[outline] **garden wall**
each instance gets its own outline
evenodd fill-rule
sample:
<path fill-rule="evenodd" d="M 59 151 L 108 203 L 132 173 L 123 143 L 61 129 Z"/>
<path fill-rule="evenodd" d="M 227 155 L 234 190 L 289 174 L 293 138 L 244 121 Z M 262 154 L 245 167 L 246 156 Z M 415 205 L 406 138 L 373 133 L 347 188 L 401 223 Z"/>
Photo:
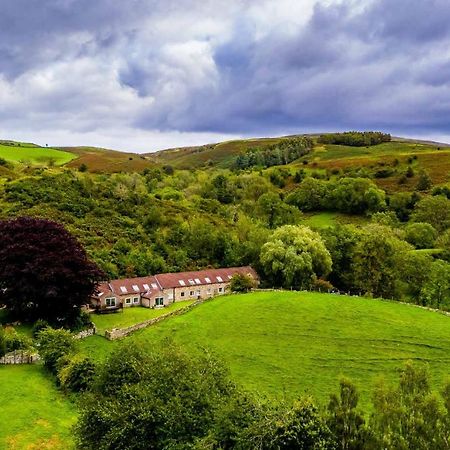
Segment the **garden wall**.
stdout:
<path fill-rule="evenodd" d="M 11 352 L 0 358 L 0 364 L 31 364 L 36 362 L 40 360 L 40 358 L 38 354 L 34 352 L 25 351 L 17 350 L 18 351 Z"/>
<path fill-rule="evenodd" d="M 115 327 L 114 329 L 105 331 L 105 337 L 109 340 L 114 340 L 123 338 L 136 331 L 145 328 L 161 321 L 169 317 L 183 314 L 187 312 L 196 306 L 206 301 L 202 299 L 195 302 L 187 306 L 160 316 L 134 325 L 126 328 L 116 329 Z"/>

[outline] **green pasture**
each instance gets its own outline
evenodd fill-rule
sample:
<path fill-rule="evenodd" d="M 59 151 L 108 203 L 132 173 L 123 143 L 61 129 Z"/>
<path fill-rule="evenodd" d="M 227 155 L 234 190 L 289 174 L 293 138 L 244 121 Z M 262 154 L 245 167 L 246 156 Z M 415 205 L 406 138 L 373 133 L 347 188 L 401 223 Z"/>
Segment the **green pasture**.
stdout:
<path fill-rule="evenodd" d="M 362 225 L 366 224 L 370 221 L 369 217 L 346 214 L 342 213 L 325 211 L 326 212 L 310 213 L 305 213 L 302 218 L 301 223 L 312 228 L 319 229 L 333 227 L 339 224 L 347 224 Z"/>
<path fill-rule="evenodd" d="M 396 380 L 398 370 L 408 359 L 428 364 L 436 387 L 450 374 L 450 317 L 399 303 L 328 294 L 288 292 L 258 292 L 249 294 L 222 297 L 201 305 L 186 314 L 165 320 L 159 324 L 137 332 L 121 341 L 111 343 L 100 337 L 87 338 L 82 344 L 86 352 L 101 360 L 117 345 L 131 345 L 139 342 L 150 348 L 157 348 L 167 337 L 194 351 L 212 350 L 229 366 L 233 380 L 247 389 L 272 398 L 293 398 L 308 392 L 322 402 L 336 389 L 339 377 L 345 375 L 354 380 L 361 391 L 362 402 L 367 405 L 373 384 L 377 377 L 385 375 L 389 380 Z"/>
<path fill-rule="evenodd" d="M 76 420 L 76 409 L 74 404 L 58 391 L 53 380 L 41 365 L 9 365 L 0 367 L 0 397 L 1 401 L 0 414 L 0 449 L 16 450 L 23 449 L 31 450 L 50 449 L 66 450 L 74 447 L 71 429 Z"/>
<path fill-rule="evenodd" d="M 45 166 L 53 165 L 57 166 L 65 164 L 78 157 L 75 154 L 64 151 L 48 148 L 36 147 L 31 144 L 11 145 L 6 145 L 0 144 L 0 158 L 13 163 L 20 163 L 38 165 L 47 165 Z"/>
<path fill-rule="evenodd" d="M 416 143 L 393 141 L 367 147 L 359 147 L 329 144 L 323 145 L 319 144 L 314 148 L 313 157 L 317 157 L 321 160 L 327 160 L 358 157 L 366 157 L 393 156 L 397 156 L 424 152 L 437 151 L 436 147 L 431 145 Z"/>
<path fill-rule="evenodd" d="M 98 334 L 104 334 L 105 330 L 110 330 L 114 328 L 125 328 L 130 326 L 168 313 L 175 310 L 188 306 L 194 302 L 194 299 L 185 301 L 173 303 L 163 308 L 157 309 L 153 309 L 141 307 L 140 306 L 124 308 L 118 312 L 106 314 L 92 314 L 91 318 L 96 326 Z"/>

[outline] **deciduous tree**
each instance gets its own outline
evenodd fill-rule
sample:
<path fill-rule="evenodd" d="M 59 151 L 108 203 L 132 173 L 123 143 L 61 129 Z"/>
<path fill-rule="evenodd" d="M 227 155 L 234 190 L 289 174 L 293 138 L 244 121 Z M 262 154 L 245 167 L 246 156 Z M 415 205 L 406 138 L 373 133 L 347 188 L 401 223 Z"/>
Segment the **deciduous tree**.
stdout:
<path fill-rule="evenodd" d="M 94 263 L 89 260 L 81 244 L 59 224 L 48 220 L 22 217 L 17 219 L 6 221 L 0 221 L 0 304 L 4 304 L 11 311 L 23 320 L 34 320 L 40 318 L 59 323 L 70 323 L 78 316 L 81 305 L 88 303 L 95 289 L 96 282 L 102 278 L 103 274 Z"/>
<path fill-rule="evenodd" d="M 274 285 L 289 288 L 294 287 L 296 288 L 309 286 L 314 277 L 326 276 L 330 272 L 332 264 L 331 258 L 329 253 L 325 246 L 323 241 L 319 234 L 304 226 L 286 225 L 275 230 L 268 242 L 263 245 L 260 258 L 263 267 L 268 278 Z"/>

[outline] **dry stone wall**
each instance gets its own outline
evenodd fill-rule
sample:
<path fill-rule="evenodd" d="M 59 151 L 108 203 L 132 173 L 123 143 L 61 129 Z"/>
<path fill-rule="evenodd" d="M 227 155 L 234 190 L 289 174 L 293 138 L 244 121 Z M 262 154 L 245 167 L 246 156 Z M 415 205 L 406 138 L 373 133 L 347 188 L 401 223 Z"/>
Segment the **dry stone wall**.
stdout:
<path fill-rule="evenodd" d="M 10 352 L 0 358 L 0 364 L 31 364 L 36 362 L 40 360 L 40 356 L 36 352 L 22 351 L 18 351 Z"/>
<path fill-rule="evenodd" d="M 205 302 L 207 300 L 199 300 L 187 306 L 160 316 L 134 325 L 126 328 L 107 330 L 105 333 L 105 337 L 109 340 L 114 340 L 123 338 L 138 330 L 148 327 L 157 323 L 169 317 L 184 314 L 198 305 Z"/>

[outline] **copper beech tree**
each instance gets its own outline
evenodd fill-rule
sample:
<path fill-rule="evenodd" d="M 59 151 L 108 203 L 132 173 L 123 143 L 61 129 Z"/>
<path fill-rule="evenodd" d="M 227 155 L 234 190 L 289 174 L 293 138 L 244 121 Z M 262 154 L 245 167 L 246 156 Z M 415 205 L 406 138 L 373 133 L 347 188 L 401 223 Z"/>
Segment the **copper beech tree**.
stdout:
<path fill-rule="evenodd" d="M 95 263 L 91 262 L 81 244 L 61 225 L 52 221 L 27 217 L 21 217 L 12 220 L 0 221 L 0 305 L 4 305 L 17 318 L 30 321 L 40 318 L 52 323 L 71 324 L 79 315 L 81 306 L 88 302 L 95 289 L 96 282 L 105 276 Z"/>

